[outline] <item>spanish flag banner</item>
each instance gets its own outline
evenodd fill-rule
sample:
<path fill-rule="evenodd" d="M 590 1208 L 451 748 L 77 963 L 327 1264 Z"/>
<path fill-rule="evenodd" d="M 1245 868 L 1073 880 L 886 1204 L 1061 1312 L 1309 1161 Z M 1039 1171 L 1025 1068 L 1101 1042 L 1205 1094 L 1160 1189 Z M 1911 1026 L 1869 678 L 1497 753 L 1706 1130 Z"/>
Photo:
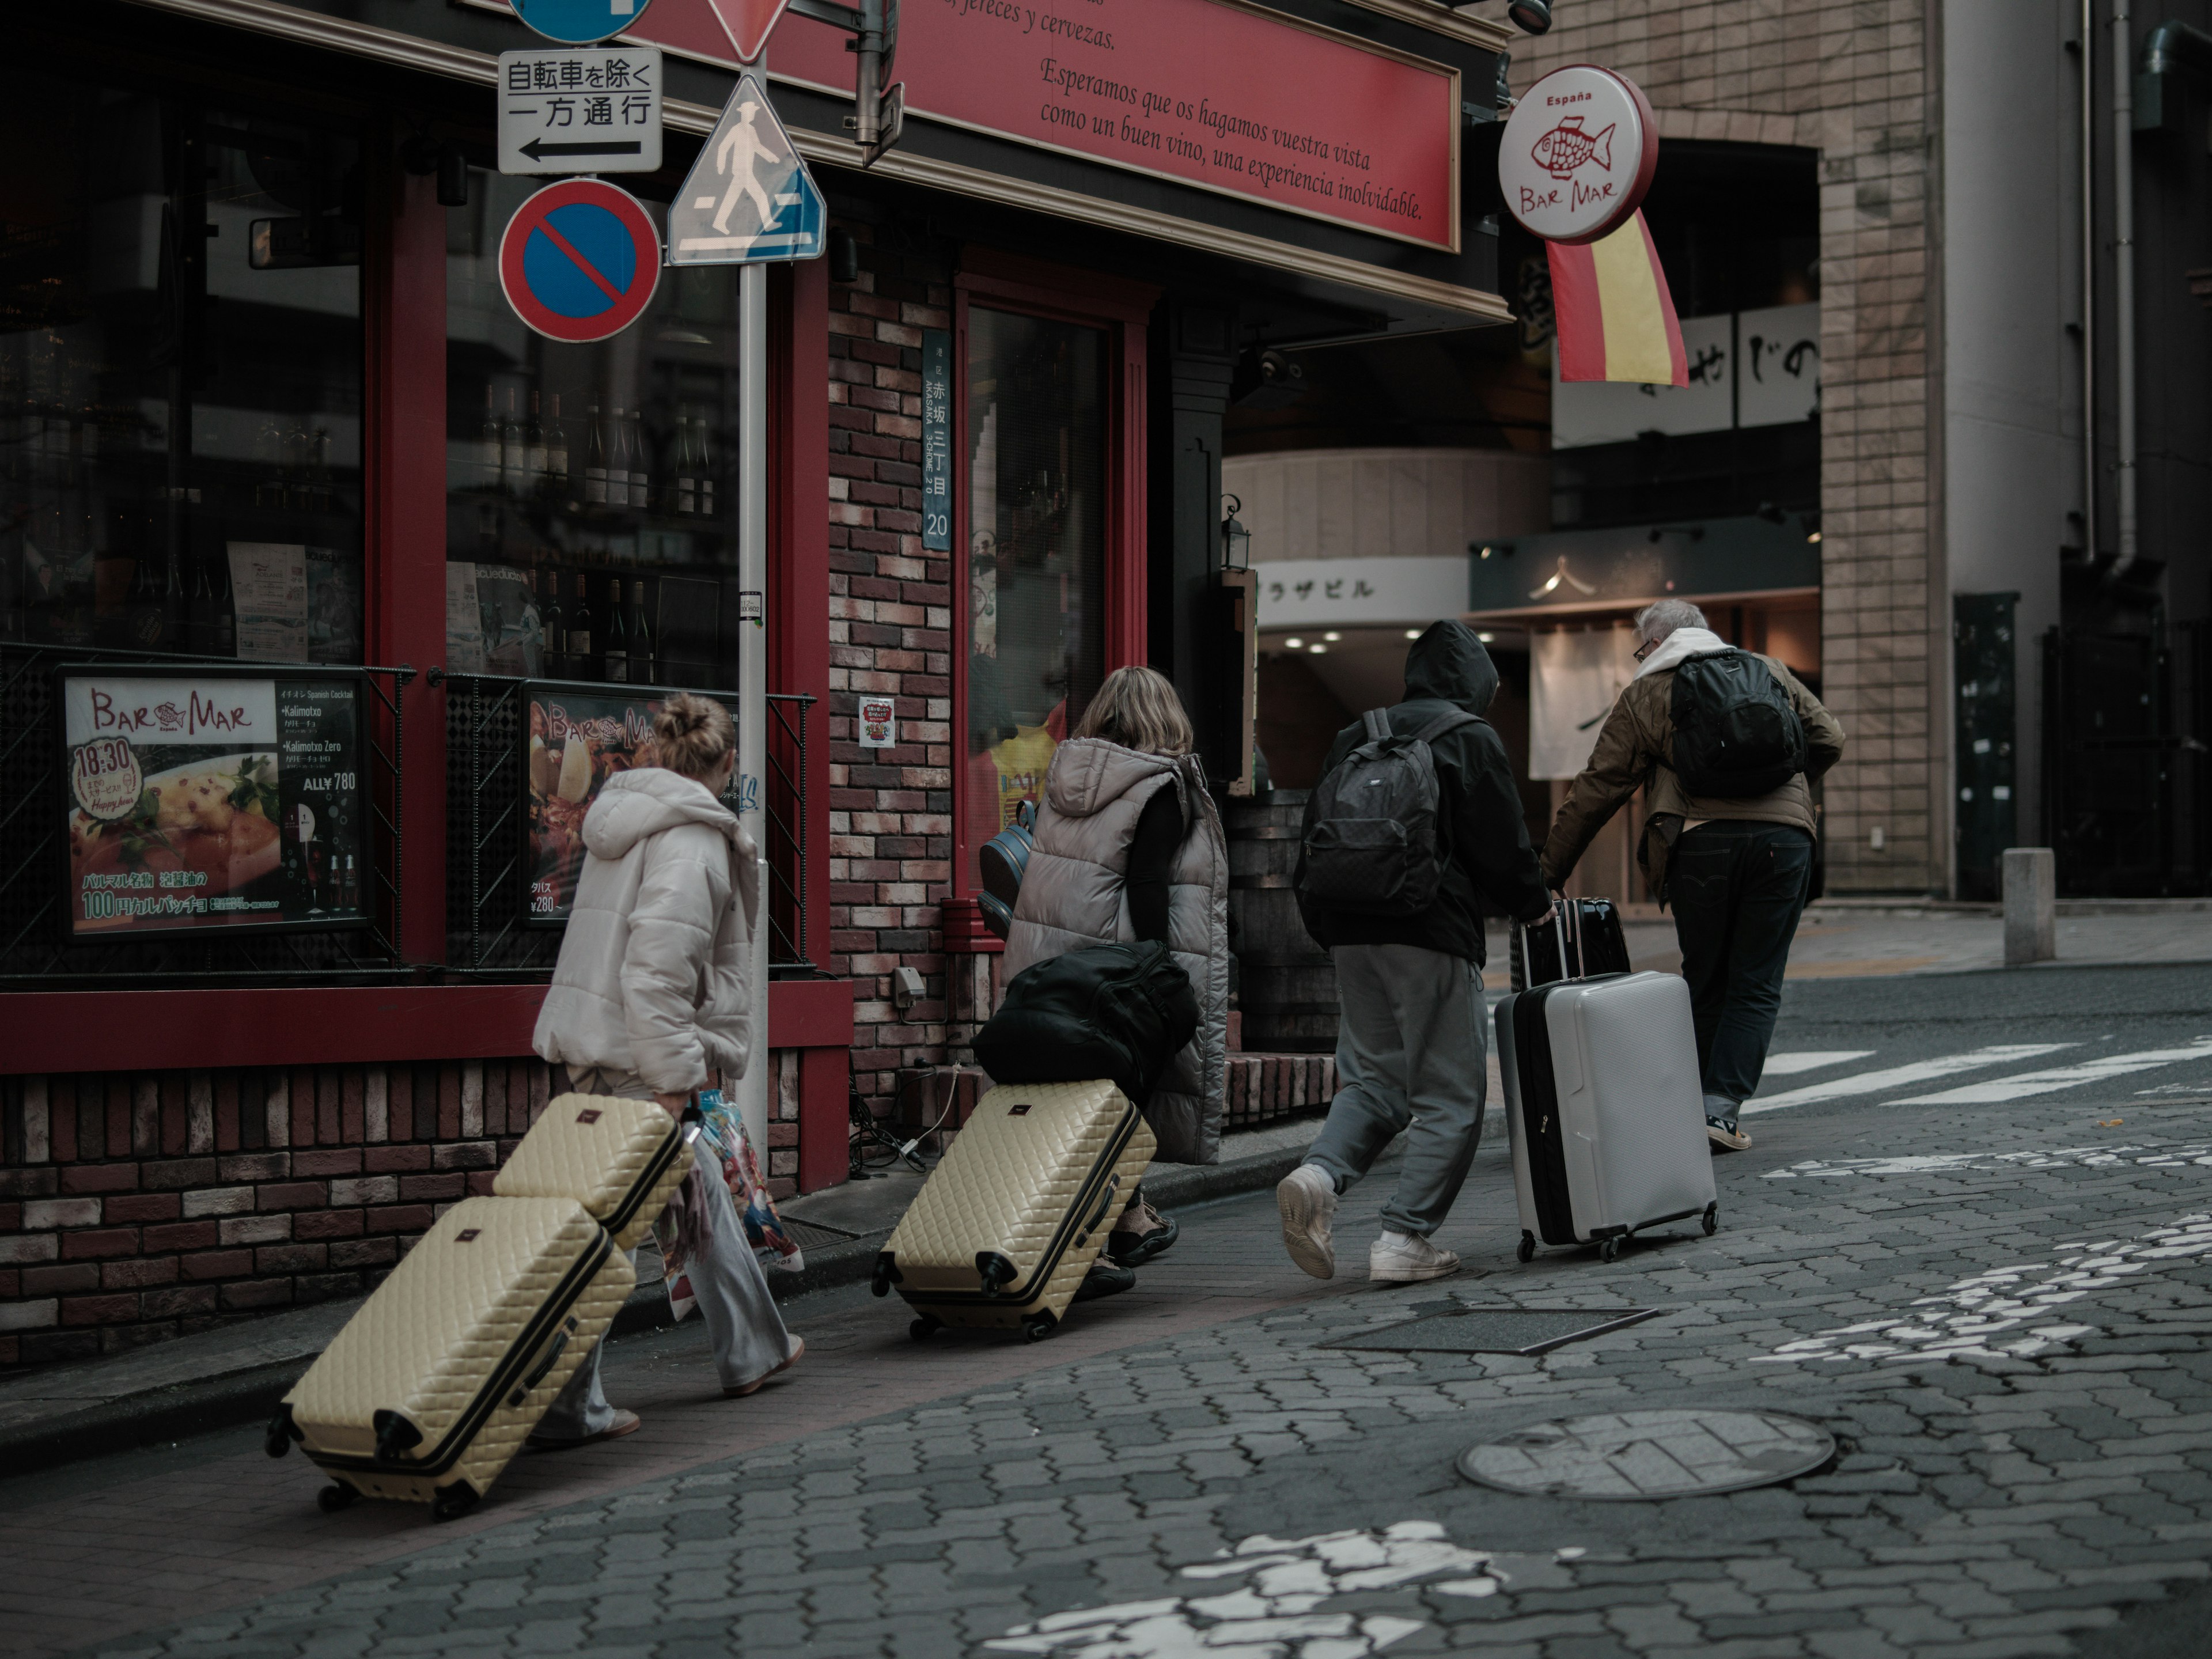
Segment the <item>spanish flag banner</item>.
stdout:
<path fill-rule="evenodd" d="M 1658 256 L 1640 210 L 1619 228 L 1595 242 L 1577 246 L 1547 241 L 1562 381 L 1619 381 L 1686 386 L 1686 361 L 1680 326 Z"/>

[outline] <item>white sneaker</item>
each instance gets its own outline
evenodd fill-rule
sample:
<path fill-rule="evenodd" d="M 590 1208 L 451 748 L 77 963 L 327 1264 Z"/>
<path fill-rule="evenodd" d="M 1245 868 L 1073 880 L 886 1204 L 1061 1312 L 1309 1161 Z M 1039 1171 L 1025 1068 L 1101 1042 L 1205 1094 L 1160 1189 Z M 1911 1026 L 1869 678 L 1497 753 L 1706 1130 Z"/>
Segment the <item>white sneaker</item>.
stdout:
<path fill-rule="evenodd" d="M 1331 1221 L 1338 1205 L 1332 1177 L 1316 1164 L 1300 1164 L 1277 1186 L 1284 1245 L 1295 1263 L 1309 1275 L 1323 1279 L 1333 1278 L 1336 1263 L 1331 1236 Z"/>
<path fill-rule="evenodd" d="M 1462 1261 L 1456 1254 L 1434 1246 L 1427 1238 L 1384 1230 L 1370 1250 L 1370 1280 L 1386 1282 L 1417 1282 L 1449 1275 L 1458 1270 Z"/>

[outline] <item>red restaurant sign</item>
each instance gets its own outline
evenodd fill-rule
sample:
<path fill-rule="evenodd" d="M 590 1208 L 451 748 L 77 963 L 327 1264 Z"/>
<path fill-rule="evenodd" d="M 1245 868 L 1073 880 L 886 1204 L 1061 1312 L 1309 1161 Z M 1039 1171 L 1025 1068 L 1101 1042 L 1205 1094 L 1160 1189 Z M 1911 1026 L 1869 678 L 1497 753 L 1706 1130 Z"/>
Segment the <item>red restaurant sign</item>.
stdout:
<path fill-rule="evenodd" d="M 1454 69 L 1231 0 L 904 0 L 895 73 L 906 82 L 908 111 L 1428 246 L 1457 252 L 1460 76 Z M 851 95 L 854 63 L 842 32 L 794 16 L 776 31 L 765 57 L 771 77 Z M 732 62 L 728 40 L 705 0 L 657 0 L 627 37 L 722 64 Z"/>

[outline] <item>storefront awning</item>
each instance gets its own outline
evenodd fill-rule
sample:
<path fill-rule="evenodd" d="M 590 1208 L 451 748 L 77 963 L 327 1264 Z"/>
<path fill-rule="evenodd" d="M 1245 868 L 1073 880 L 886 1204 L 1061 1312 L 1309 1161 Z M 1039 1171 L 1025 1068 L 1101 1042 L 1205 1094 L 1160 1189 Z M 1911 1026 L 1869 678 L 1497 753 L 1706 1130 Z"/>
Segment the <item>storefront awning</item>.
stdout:
<path fill-rule="evenodd" d="M 1612 610 L 1670 596 L 1690 598 L 1743 597 L 1818 589 L 1821 576 L 1817 514 L 1790 513 L 1661 525 L 1554 532 L 1474 544 L 1469 548 L 1469 610 L 1480 617 L 1498 617 Z"/>

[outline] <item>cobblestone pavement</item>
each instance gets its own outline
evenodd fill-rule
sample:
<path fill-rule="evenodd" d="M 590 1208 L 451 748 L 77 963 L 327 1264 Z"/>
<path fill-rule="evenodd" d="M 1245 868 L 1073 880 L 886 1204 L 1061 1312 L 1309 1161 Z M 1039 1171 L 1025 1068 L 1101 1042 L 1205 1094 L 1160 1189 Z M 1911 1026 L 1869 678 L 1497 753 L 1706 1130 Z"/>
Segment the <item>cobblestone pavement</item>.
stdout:
<path fill-rule="evenodd" d="M 802 1326 L 817 1351 L 757 1428 L 707 1430 L 675 1404 L 701 1362 L 665 1338 L 614 1351 L 610 1390 L 689 1429 L 690 1443 L 538 1459 L 463 1531 L 385 1505 L 319 1517 L 305 1468 L 210 1454 L 190 1475 L 205 1488 L 251 1475 L 251 1516 L 227 1520 L 229 1554 L 280 1553 L 287 1538 L 321 1541 L 259 1595 L 246 1569 L 94 1617 L 78 1598 L 133 1574 L 112 1537 L 97 1580 L 84 1573 L 109 1517 L 184 1478 L 156 1472 L 94 1492 L 90 1474 L 9 1493 L 0 1541 L 17 1566 L 0 1601 L 15 1645 L 146 1656 L 629 1654 L 1040 1655 L 1048 1659 L 1344 1659 L 1457 1650 L 1498 1656 L 1997 1656 L 2071 1653 L 2136 1601 L 2186 1589 L 2212 1571 L 2212 1057 L 2191 1044 L 2212 1029 L 2212 972 L 2165 969 L 2074 994 L 2104 1031 L 2045 1031 L 2004 980 L 1905 1006 L 1793 1001 L 1780 1051 L 1836 1056 L 1775 1082 L 1911 1070 L 1948 1053 L 2066 1041 L 2106 1057 L 2175 1051 L 2181 1058 L 1906 1108 L 1889 1103 L 2047 1071 L 2080 1049 L 1849 1093 L 1753 1120 L 1754 1148 L 1720 1161 L 1722 1231 L 1666 1231 L 1611 1265 L 1566 1250 L 1519 1266 L 1502 1134 L 1489 1141 L 1443 1241 L 1468 1257 L 1467 1273 L 1420 1287 L 1304 1280 L 1281 1257 L 1265 1194 L 1187 1212 L 1184 1241 L 1128 1296 L 1080 1310 L 1063 1338 L 1031 1348 L 973 1334 L 912 1347 L 898 1306 L 847 1297 Z M 1468 1443 L 1562 1414 L 1687 1406 L 1776 1410 L 1812 1419 L 1838 1438 L 1836 1464 L 1786 1485 L 1719 1497 L 1615 1504 L 1503 1494 L 1463 1482 L 1451 1461 Z M 1322 1343 L 1454 1304 L 1662 1310 L 1657 1317 L 1532 1358 L 1351 1350 Z M 1358 1266 L 1383 1194 L 1381 1177 L 1348 1194 L 1339 1225 L 1344 1260 Z M 2127 1023 L 2150 990 L 2165 1012 Z"/>

